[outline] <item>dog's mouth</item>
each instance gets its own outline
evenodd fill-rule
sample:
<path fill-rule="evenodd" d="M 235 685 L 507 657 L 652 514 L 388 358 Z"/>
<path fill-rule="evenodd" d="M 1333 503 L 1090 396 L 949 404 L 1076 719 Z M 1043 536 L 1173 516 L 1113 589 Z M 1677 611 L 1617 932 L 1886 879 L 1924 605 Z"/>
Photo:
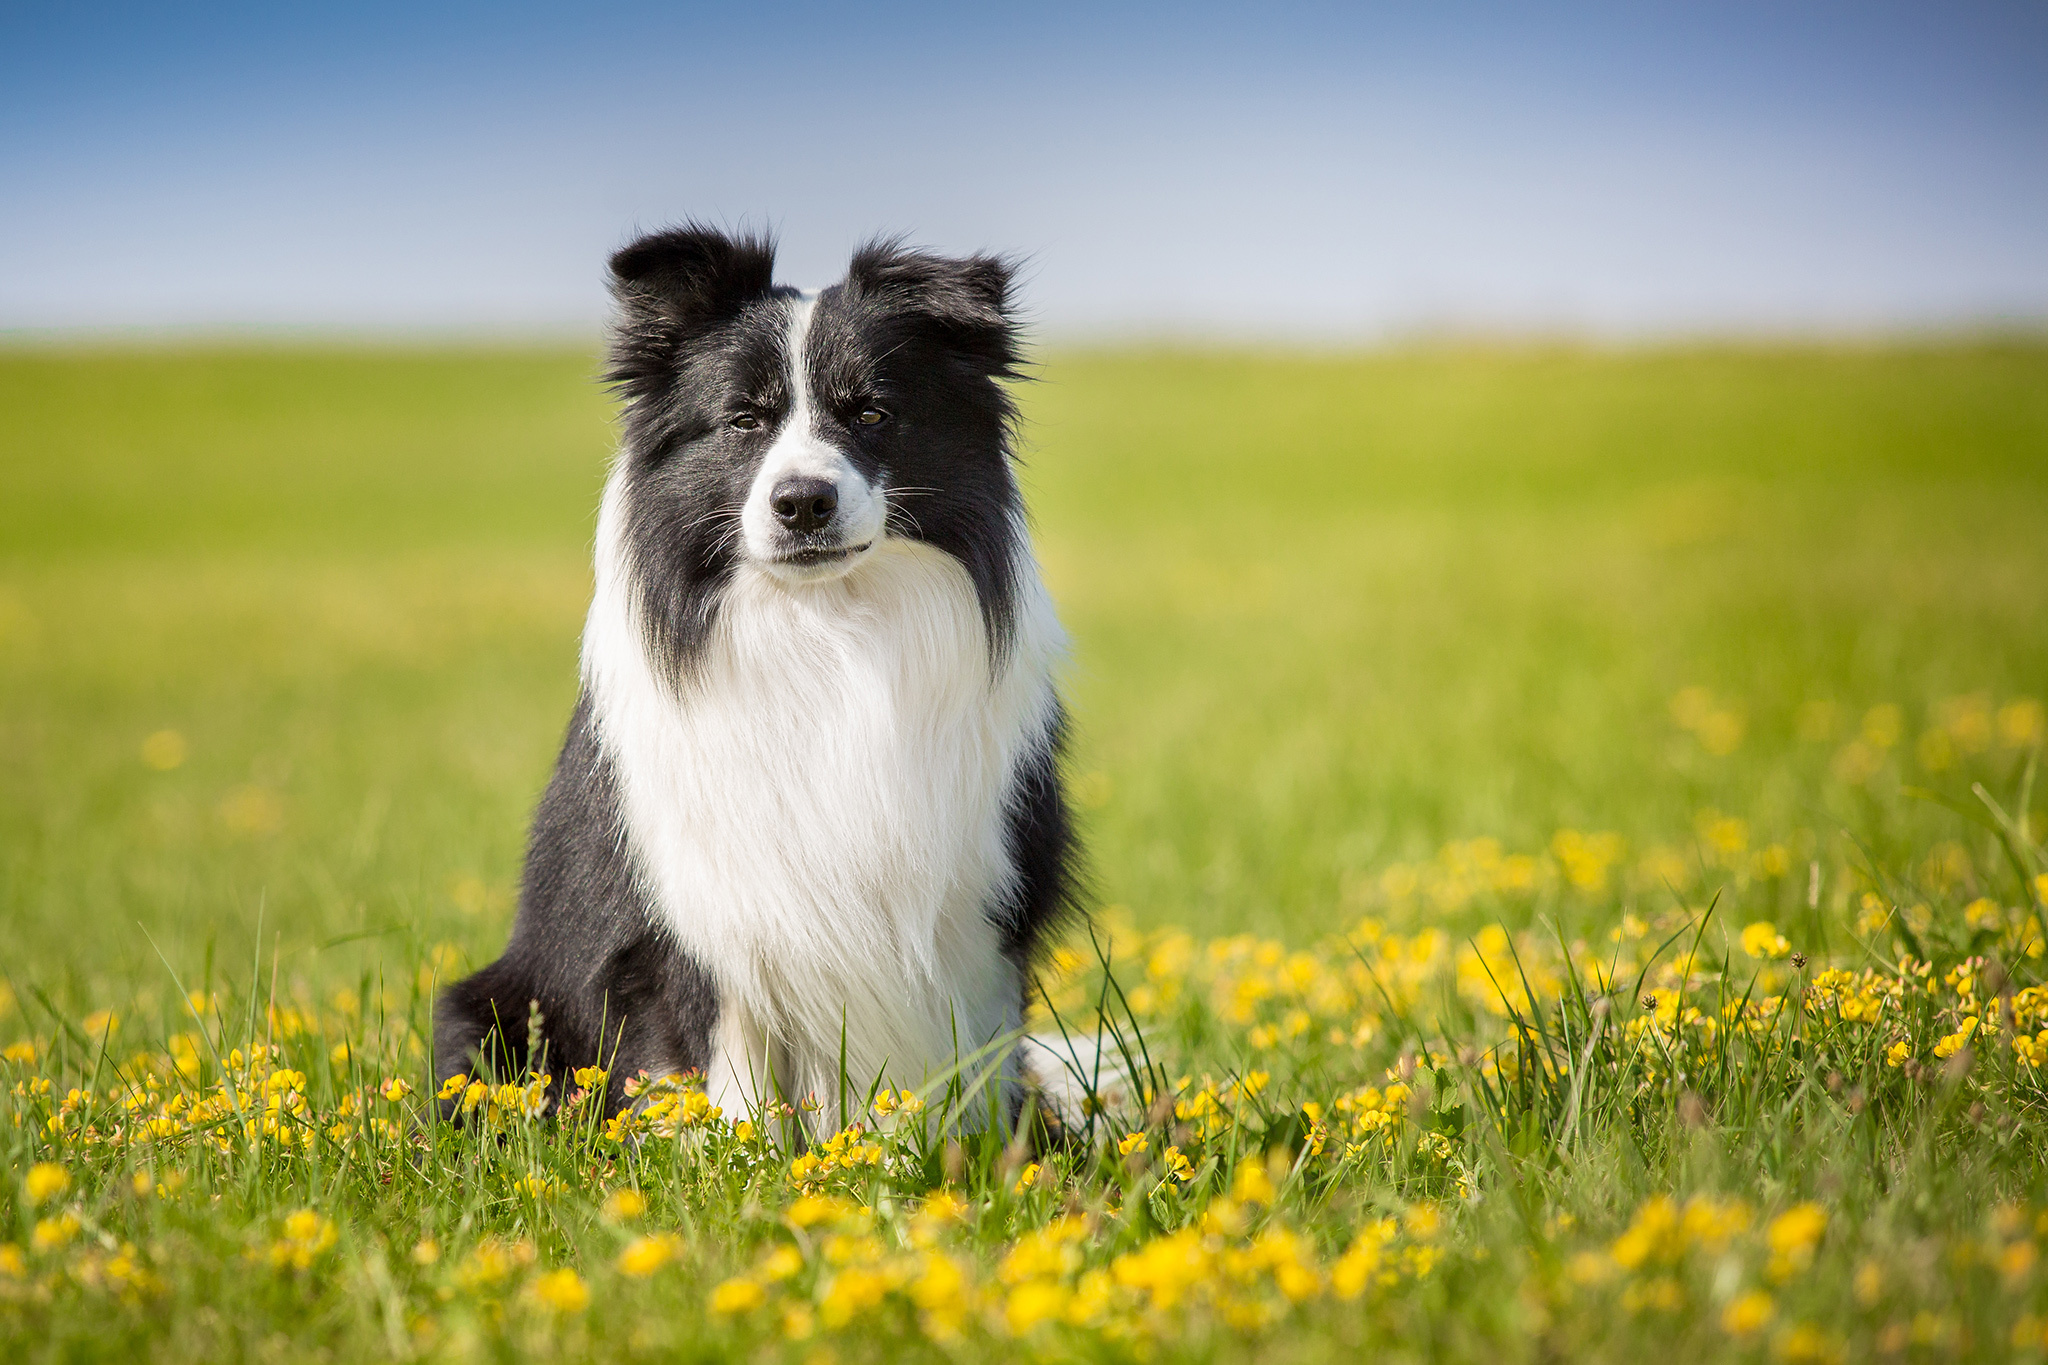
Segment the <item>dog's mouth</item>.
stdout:
<path fill-rule="evenodd" d="M 872 547 L 871 541 L 863 544 L 852 546 L 804 547 L 779 557 L 775 563 L 801 567 L 812 567 L 849 561 Z"/>

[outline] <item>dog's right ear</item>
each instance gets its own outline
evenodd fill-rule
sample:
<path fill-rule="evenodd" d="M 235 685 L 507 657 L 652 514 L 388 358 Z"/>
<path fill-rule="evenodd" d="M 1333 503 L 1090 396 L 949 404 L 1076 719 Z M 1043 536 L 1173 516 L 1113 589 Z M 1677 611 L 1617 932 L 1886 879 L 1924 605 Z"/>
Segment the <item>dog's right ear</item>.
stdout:
<path fill-rule="evenodd" d="M 736 315 L 747 304 L 772 290 L 775 246 L 771 238 L 754 234 L 733 235 L 692 222 L 682 226 L 642 236 L 615 253 L 610 259 L 611 289 L 620 311 L 613 332 L 608 380 L 630 399 L 646 396 L 649 387 L 672 380 L 676 359 L 691 337 Z"/>

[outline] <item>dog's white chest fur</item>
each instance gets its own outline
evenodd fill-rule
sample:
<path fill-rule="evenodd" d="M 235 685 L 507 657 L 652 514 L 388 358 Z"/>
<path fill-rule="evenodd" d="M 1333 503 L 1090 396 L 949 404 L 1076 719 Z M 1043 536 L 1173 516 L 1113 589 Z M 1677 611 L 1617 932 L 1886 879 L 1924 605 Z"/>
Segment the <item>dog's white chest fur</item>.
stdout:
<path fill-rule="evenodd" d="M 812 1092 L 830 1109 L 838 1092 L 842 1042 L 849 1079 L 861 1094 L 877 1074 L 913 1087 L 1017 1024 L 1019 984 L 988 915 L 1014 883 L 1004 807 L 1020 760 L 1044 742 L 1055 711 L 1050 672 L 1063 641 L 1037 572 L 1020 573 L 1017 637 L 995 678 L 973 582 L 953 557 L 912 541 L 888 539 L 843 578 L 794 587 L 744 565 L 727 590 L 710 643 L 676 687 L 650 669 L 619 550 L 617 506 L 609 494 L 599 528 L 598 583 L 583 647 L 599 739 L 619 778 L 626 835 L 660 919 L 713 976 L 721 996 L 707 1088 L 732 1117 L 779 1091 L 791 1100 Z"/>

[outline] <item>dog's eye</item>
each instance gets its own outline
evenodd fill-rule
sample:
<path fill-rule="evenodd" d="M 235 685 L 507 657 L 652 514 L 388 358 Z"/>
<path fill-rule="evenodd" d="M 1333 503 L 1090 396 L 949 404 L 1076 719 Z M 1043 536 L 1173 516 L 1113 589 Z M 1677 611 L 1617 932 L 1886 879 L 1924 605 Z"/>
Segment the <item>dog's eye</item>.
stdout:
<path fill-rule="evenodd" d="M 729 420 L 729 425 L 734 429 L 742 431 L 753 431 L 759 429 L 762 424 L 758 415 L 750 412 L 742 412 L 732 416 Z"/>
<path fill-rule="evenodd" d="M 876 426 L 887 420 L 888 414 L 879 408 L 870 406 L 863 409 L 859 414 L 857 420 L 861 425 L 870 426 Z"/>

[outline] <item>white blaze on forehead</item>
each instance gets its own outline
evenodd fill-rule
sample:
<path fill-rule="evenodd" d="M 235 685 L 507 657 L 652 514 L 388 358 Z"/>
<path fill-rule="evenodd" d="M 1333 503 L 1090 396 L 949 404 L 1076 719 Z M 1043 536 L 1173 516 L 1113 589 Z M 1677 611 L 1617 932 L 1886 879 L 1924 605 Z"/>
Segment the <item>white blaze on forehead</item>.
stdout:
<path fill-rule="evenodd" d="M 810 435 L 813 413 L 813 406 L 809 369 L 805 357 L 808 337 L 818 300 L 816 292 L 802 293 L 792 304 L 789 324 L 785 334 L 784 361 L 791 404 L 790 414 L 776 445 L 780 447 L 795 433 Z"/>
<path fill-rule="evenodd" d="M 886 519 L 886 499 L 821 432 L 806 355 L 808 337 L 818 300 L 817 293 L 804 293 L 792 301 L 784 345 L 784 362 L 790 408 L 750 487 L 741 520 L 746 550 L 757 560 L 773 562 L 788 554 L 789 538 L 772 510 L 774 488 L 789 477 L 826 479 L 837 489 L 838 507 L 832 526 L 840 543 L 850 548 L 868 545 L 881 537 Z"/>

